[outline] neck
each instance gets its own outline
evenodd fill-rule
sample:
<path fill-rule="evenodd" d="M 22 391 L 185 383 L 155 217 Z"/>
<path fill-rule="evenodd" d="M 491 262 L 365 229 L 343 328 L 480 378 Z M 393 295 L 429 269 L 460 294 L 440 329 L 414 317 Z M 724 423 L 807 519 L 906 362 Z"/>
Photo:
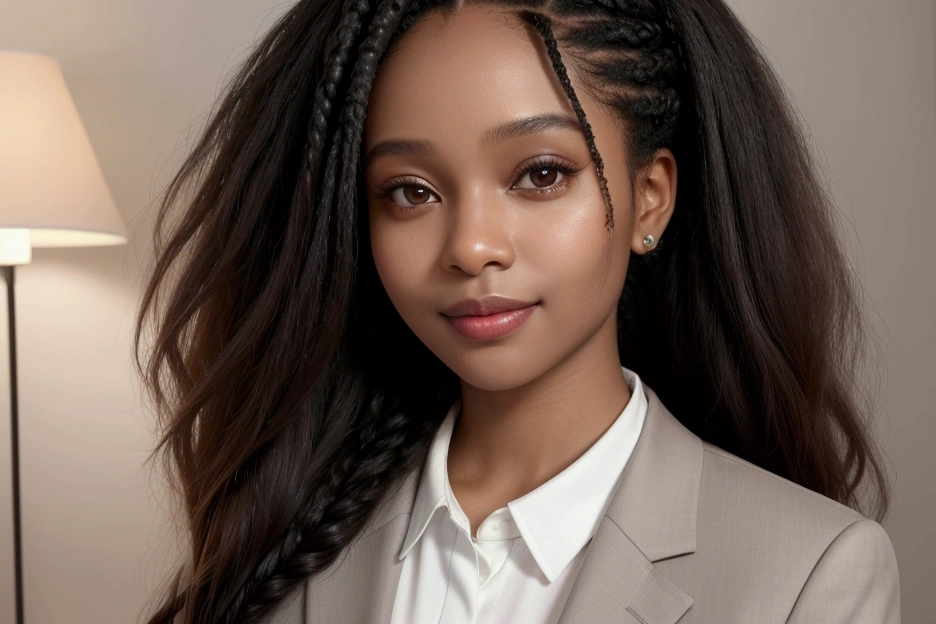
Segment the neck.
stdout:
<path fill-rule="evenodd" d="M 462 382 L 462 405 L 449 446 L 448 461 L 449 478 L 454 487 L 478 489 L 504 493 L 511 499 L 535 489 L 569 466 L 594 444 L 614 422 L 630 400 L 631 392 L 622 373 L 615 340 L 612 349 L 581 350 L 527 384 L 507 390 L 487 391 Z"/>

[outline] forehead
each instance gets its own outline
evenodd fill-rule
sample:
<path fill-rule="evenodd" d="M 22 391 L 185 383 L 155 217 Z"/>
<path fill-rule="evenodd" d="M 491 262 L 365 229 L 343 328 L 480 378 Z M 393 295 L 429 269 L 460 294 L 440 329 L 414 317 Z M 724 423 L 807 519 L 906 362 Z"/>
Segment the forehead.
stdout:
<path fill-rule="evenodd" d="M 436 11 L 426 15 L 403 36 L 379 68 L 370 97 L 365 124 L 365 147 L 386 138 L 449 138 L 463 141 L 477 139 L 489 128 L 509 120 L 544 113 L 573 113 L 571 105 L 556 77 L 538 35 L 512 12 L 484 5 L 468 5 L 448 16 Z"/>

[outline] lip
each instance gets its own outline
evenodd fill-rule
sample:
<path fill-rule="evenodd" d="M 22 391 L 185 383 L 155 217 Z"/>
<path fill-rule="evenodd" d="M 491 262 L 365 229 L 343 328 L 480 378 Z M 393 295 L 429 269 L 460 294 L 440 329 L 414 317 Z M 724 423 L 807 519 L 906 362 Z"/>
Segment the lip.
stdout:
<path fill-rule="evenodd" d="M 450 317 L 457 317 L 468 316 L 481 317 L 503 312 L 523 309 L 537 304 L 539 302 L 526 302 L 496 295 L 490 295 L 479 299 L 467 299 L 459 302 L 441 311 L 443 315 Z"/>
<path fill-rule="evenodd" d="M 538 306 L 539 302 L 530 303 L 491 295 L 480 300 L 471 299 L 465 300 L 447 308 L 442 313 L 448 323 L 466 338 L 477 340 L 492 340 L 504 337 L 521 326 Z"/>

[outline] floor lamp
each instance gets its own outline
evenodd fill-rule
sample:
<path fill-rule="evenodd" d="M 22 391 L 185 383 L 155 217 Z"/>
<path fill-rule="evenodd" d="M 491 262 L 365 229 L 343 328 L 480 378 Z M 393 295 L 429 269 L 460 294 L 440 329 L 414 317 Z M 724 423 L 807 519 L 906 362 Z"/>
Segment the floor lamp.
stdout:
<path fill-rule="evenodd" d="M 104 246 L 127 243 L 126 231 L 106 183 L 57 61 L 45 55 L 26 52 L 0 50 L 0 260 L 7 286 L 11 399 L 12 500 L 16 624 L 24 624 L 21 509 L 20 504 L 19 434 L 14 299 L 14 266 L 31 262 L 32 247 Z"/>

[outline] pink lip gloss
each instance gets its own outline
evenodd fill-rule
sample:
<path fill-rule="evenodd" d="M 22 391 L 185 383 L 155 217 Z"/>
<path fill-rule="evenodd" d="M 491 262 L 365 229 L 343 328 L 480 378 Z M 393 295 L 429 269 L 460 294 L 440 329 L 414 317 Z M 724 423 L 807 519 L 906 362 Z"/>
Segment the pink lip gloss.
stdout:
<path fill-rule="evenodd" d="M 445 317 L 450 324 L 465 337 L 476 340 L 494 340 L 505 336 L 521 326 L 533 312 L 538 303 L 529 307 L 496 313 L 484 316 L 471 316 Z"/>

